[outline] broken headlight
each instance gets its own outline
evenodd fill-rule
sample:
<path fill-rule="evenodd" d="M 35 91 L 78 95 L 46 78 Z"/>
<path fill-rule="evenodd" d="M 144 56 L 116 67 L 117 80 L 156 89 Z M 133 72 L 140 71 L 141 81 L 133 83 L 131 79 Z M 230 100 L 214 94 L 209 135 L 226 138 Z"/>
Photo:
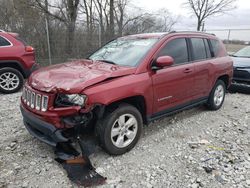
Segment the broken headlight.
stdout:
<path fill-rule="evenodd" d="M 56 107 L 60 107 L 77 106 L 82 106 L 82 108 L 85 104 L 87 98 L 86 95 L 76 94 L 59 94 L 57 97 L 55 102 L 56 106 Z"/>

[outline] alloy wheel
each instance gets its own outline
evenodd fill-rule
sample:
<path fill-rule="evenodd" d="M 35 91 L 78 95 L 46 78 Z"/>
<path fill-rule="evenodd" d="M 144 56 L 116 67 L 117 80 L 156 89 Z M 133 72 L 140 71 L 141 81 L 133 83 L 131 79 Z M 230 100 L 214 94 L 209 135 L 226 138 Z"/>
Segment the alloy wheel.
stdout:
<path fill-rule="evenodd" d="M 137 134 L 138 128 L 138 123 L 135 117 L 131 114 L 123 114 L 116 119 L 111 129 L 111 138 L 112 142 L 115 146 L 119 148 L 123 148 L 126 147 L 132 143 L 135 138 Z"/>
<path fill-rule="evenodd" d="M 20 81 L 19 77 L 15 74 L 11 72 L 6 72 L 0 75 L 0 87 L 5 90 L 8 91 L 14 90 L 19 86 L 20 82 Z"/>
<path fill-rule="evenodd" d="M 216 89 L 215 88 L 214 97 L 214 103 L 216 106 L 220 106 L 223 101 L 225 93 L 224 88 L 222 85 L 218 85 Z"/>

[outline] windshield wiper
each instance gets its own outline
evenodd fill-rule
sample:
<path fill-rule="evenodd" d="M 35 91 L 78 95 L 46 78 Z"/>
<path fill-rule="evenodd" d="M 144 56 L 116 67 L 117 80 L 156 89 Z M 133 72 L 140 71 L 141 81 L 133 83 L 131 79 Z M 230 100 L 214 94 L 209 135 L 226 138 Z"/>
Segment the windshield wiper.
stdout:
<path fill-rule="evenodd" d="M 112 61 L 106 60 L 98 60 L 96 61 L 100 61 L 111 64 L 116 65 L 116 63 Z"/>
<path fill-rule="evenodd" d="M 229 56 L 233 57 L 237 57 L 237 56 L 233 54 L 229 54 Z"/>

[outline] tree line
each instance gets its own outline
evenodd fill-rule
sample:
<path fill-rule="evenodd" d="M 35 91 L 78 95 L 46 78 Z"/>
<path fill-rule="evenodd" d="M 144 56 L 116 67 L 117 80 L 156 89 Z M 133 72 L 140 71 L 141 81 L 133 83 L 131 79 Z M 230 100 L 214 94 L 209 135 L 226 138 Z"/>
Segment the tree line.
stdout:
<path fill-rule="evenodd" d="M 165 32 L 170 31 L 178 19 L 171 15 L 167 9 L 162 9 L 154 13 L 148 13 L 137 7 L 128 0 L 0 0 L 0 29 L 8 31 L 17 32 L 23 39 L 36 48 L 36 54 L 38 59 L 46 59 L 48 55 L 47 33 L 50 40 L 52 59 L 57 59 L 78 58 L 85 57 L 100 46 L 113 39 L 120 36 L 137 33 L 154 32 Z M 48 24 L 48 28 L 46 28 L 46 21 Z"/>
<path fill-rule="evenodd" d="M 22 38 L 29 44 L 35 47 L 38 60 L 48 59 L 48 41 L 51 47 L 51 55 L 55 62 L 65 60 L 69 58 L 80 58 L 85 57 L 102 45 L 114 38 L 130 34 L 152 32 L 166 32 L 171 31 L 178 20 L 178 17 L 172 15 L 168 10 L 163 8 L 154 12 L 150 13 L 135 5 L 129 0 L 0 0 L 0 29 L 19 33 Z M 190 10 L 190 14 L 197 18 L 197 30 L 201 30 L 205 20 L 209 17 L 216 15 L 222 14 L 234 8 L 233 3 L 237 0 L 183 0 L 186 8 Z"/>

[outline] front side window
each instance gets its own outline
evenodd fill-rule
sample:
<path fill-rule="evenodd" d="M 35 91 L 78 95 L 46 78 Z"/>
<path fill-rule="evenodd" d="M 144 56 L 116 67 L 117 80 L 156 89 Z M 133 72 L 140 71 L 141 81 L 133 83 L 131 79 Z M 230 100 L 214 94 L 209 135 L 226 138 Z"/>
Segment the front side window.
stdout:
<path fill-rule="evenodd" d="M 138 64 L 141 60 L 159 39 L 157 38 L 121 38 L 110 42 L 94 53 L 89 57 L 89 59 L 94 60 L 98 60 L 119 65 L 130 66 L 137 66 Z"/>
<path fill-rule="evenodd" d="M 187 63 L 188 61 L 188 53 L 186 39 L 184 38 L 177 38 L 179 39 L 174 39 L 170 41 L 165 45 L 160 52 L 159 51 L 158 57 L 163 56 L 171 56 L 174 60 L 174 64 L 180 64 Z"/>
<path fill-rule="evenodd" d="M 193 61 L 202 60 L 202 59 L 206 59 L 207 57 L 206 51 L 205 44 L 202 38 L 191 38 L 191 40 L 190 38 L 193 50 Z"/>
<path fill-rule="evenodd" d="M 0 36 L 0 47 L 9 46 L 11 45 L 9 41 L 8 41 L 4 38 Z"/>

